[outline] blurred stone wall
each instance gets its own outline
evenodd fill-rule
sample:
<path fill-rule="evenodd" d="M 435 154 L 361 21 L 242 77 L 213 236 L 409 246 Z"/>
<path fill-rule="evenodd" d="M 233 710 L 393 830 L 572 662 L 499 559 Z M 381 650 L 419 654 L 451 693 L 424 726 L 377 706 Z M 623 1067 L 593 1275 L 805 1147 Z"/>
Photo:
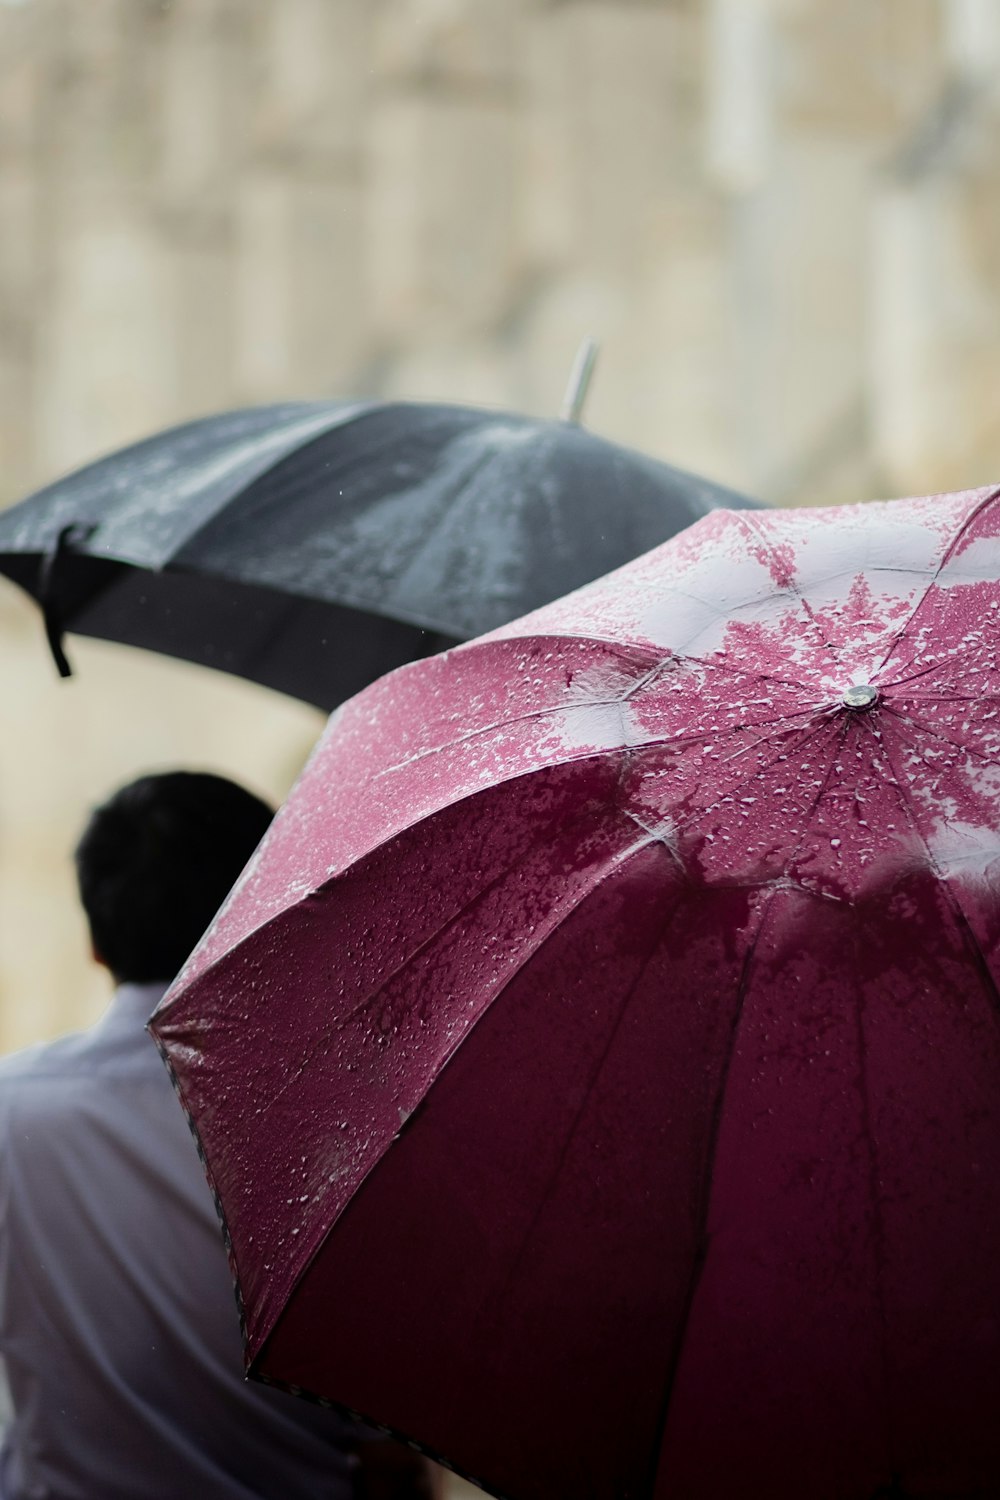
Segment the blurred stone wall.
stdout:
<path fill-rule="evenodd" d="M 604 345 L 586 418 L 596 430 L 775 501 L 825 503 L 978 484 L 1000 477 L 1000 94 L 1000 4 L 986 0 L 0 0 L 0 499 L 11 500 L 56 473 L 151 430 L 214 409 L 293 396 L 387 395 L 494 403 L 555 415 L 578 340 L 593 333 Z M 317 717 L 262 692 L 111 647 L 78 646 L 79 682 L 54 684 L 32 612 L 7 587 L 0 591 L 3 676 L 0 773 L 0 1048 L 54 1029 L 97 1005 L 98 984 L 83 971 L 64 853 L 88 802 L 131 772 L 193 758 L 281 794 L 317 729 Z"/>

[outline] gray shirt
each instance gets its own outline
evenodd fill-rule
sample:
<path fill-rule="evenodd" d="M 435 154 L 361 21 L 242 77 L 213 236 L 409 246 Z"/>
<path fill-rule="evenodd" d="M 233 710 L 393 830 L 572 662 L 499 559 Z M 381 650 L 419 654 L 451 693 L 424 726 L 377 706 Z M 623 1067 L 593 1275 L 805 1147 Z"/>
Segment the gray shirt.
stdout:
<path fill-rule="evenodd" d="M 219 1224 L 192 1138 L 157 1051 L 142 1028 L 166 986 L 123 986 L 92 1029 L 0 1060 L 0 1346 L 15 1412 L 0 1449 L 1 1500 L 171 1500 L 194 1496 L 199 1500 L 344 1500 L 351 1493 L 351 1425 L 325 1410 L 243 1381 L 238 1319 Z"/>

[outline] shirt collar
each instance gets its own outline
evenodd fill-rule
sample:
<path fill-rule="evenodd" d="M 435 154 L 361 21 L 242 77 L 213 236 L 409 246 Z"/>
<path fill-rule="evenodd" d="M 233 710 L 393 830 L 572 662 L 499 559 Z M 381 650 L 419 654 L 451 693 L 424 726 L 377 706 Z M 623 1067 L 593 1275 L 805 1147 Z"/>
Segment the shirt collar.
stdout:
<path fill-rule="evenodd" d="M 172 981 L 163 980 L 146 983 L 123 983 L 116 988 L 109 1005 L 98 1023 L 103 1029 L 116 1030 L 143 1028 Z"/>

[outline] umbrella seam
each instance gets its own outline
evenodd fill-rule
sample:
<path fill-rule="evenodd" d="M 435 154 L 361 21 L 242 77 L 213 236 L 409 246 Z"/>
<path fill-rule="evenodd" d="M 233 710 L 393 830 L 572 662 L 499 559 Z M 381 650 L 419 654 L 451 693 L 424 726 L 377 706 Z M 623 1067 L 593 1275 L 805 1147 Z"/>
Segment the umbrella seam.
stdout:
<path fill-rule="evenodd" d="M 451 491 L 439 498 L 438 512 L 428 530 L 417 537 L 409 556 L 394 573 L 394 585 L 411 570 L 417 561 L 435 541 L 435 530 L 452 518 L 449 507 L 460 503 L 470 481 L 499 459 L 498 451 L 486 448 L 472 464 L 456 479 Z M 411 492 L 427 487 L 428 480 L 425 476 L 420 484 L 410 487 Z M 554 445 L 554 436 L 541 429 L 545 437 L 549 438 L 550 445 Z M 381 496 L 383 500 L 393 497 Z M 476 429 L 471 429 L 474 436 Z M 470 435 L 465 432 L 462 437 Z"/>
<path fill-rule="evenodd" d="M 664 916 L 648 952 L 623 998 L 621 1007 L 568 1128 L 556 1163 L 549 1177 L 549 1182 L 525 1231 L 501 1289 L 484 1295 L 469 1321 L 469 1328 L 475 1327 L 487 1299 L 498 1305 L 507 1294 L 540 1219 L 551 1197 L 552 1187 L 564 1164 L 571 1144 L 598 1079 L 618 1035 L 637 988 L 643 979 L 682 900 L 675 890 L 670 893 L 674 898 L 668 915 Z M 620 874 L 633 858 L 656 846 L 662 847 L 670 857 L 674 852 L 649 830 L 643 829 L 648 836 L 632 846 L 617 863 L 613 873 Z M 574 915 L 600 887 L 595 884 L 573 908 Z"/>
<path fill-rule="evenodd" d="M 796 584 L 792 573 L 789 568 L 786 587 L 795 597 L 811 627 L 820 639 L 823 649 L 829 653 L 837 664 L 841 663 L 842 653 L 833 642 L 828 639 L 826 630 L 822 627 L 809 602 Z M 754 536 L 771 558 L 778 569 L 782 567 L 781 560 L 771 540 L 742 513 L 737 511 L 732 513 L 738 523 Z M 777 584 L 777 578 L 772 574 L 773 581 Z"/>
<path fill-rule="evenodd" d="M 750 670 L 725 661 L 717 660 L 710 656 L 688 655 L 678 652 L 678 659 L 696 662 L 709 669 L 743 677 L 754 683 L 762 682 L 773 683 L 779 686 L 802 690 L 804 685 L 801 679 L 792 679 L 780 677 L 754 669 Z"/>
<path fill-rule="evenodd" d="M 896 1442 L 890 1397 L 888 1320 L 885 1291 L 885 1253 L 886 1247 L 885 1224 L 879 1189 L 879 1164 L 869 1079 L 867 1039 L 864 1026 L 865 1004 L 862 985 L 855 982 L 855 1015 L 859 1069 L 859 1089 L 864 1139 L 867 1147 L 868 1169 L 868 1184 L 873 1222 L 875 1273 L 875 1291 L 880 1332 L 880 1368 L 882 1383 L 883 1414 L 888 1436 L 887 1444 L 890 1472 L 896 1473 Z M 855 960 L 853 973 L 855 980 L 864 970 L 865 965 L 859 950 L 857 924 L 852 922 L 852 944 Z"/>
<path fill-rule="evenodd" d="M 535 957 L 556 929 L 554 922 L 538 943 L 507 975 L 488 1004 L 443 1059 L 430 1081 L 420 1101 L 397 1133 L 397 1137 L 410 1126 L 410 1121 L 418 1115 L 423 1101 L 448 1067 L 463 1043 L 522 970 L 525 965 Z M 602 872 L 593 885 L 588 885 L 573 902 L 561 910 L 560 923 L 592 895 L 597 882 L 606 878 L 608 871 L 618 867 L 642 848 L 653 842 L 663 842 L 646 836 L 643 840 L 631 843 L 625 850 L 617 850 L 602 868 Z M 399 965 L 386 982 L 390 982 L 438 937 L 456 922 L 475 901 L 480 899 L 517 867 L 516 862 L 485 891 L 481 891 L 460 912 L 456 913 Z M 308 1272 L 335 1226 L 335 1221 L 326 1227 L 304 1255 L 302 1263 L 288 1290 L 286 1305 Z M 391 1138 L 368 1167 L 352 1193 L 352 1198 L 389 1151 L 393 1143 Z M 267 1343 L 282 1318 L 280 1310 L 261 1340 L 255 1359 L 260 1358 Z M 352 1019 L 376 999 L 380 991 L 375 991 L 370 995 L 345 1018 L 341 1025 Z M 270 1100 L 265 1108 L 269 1109 L 296 1079 L 289 1079 L 280 1091 Z M 315 1049 L 305 1061 L 296 1077 L 300 1077 L 303 1069 L 311 1063 L 315 1054 Z M 244 1329 L 244 1346 L 249 1347 L 249 1340 Z M 621 813 L 625 811 L 612 805 L 613 812 Z"/>
<path fill-rule="evenodd" d="M 661 1464 L 672 1402 L 697 1293 L 710 1251 L 708 1225 L 718 1147 L 727 1086 L 749 987 L 751 971 L 764 926 L 777 892 L 773 891 L 763 900 L 763 907 L 752 942 L 745 954 L 730 1027 L 729 1042 L 719 1080 L 707 1144 L 701 1196 L 697 1217 L 699 1226 L 698 1239 L 677 1333 L 667 1366 L 663 1394 L 650 1453 L 643 1493 L 651 1495 L 655 1493 L 657 1475 Z"/>
<path fill-rule="evenodd" d="M 211 414 L 169 426 L 117 449 L 103 453 L 79 467 L 64 473 L 9 507 L 4 518 L 15 524 L 22 519 L 24 510 L 45 499 L 51 504 L 54 493 L 105 467 L 114 465 L 124 456 L 152 448 L 166 439 L 198 429 L 203 429 L 228 418 L 295 409 L 295 425 L 306 420 L 309 408 L 325 408 L 328 416 L 331 404 L 328 400 L 312 402 L 290 402 L 244 408 Z M 85 554 L 94 560 L 120 561 L 126 565 L 145 570 L 149 566 L 103 551 Z M 40 552 L 16 551 L 15 556 L 43 556 L 48 544 L 39 543 Z M 54 520 L 57 524 L 67 516 L 67 508 L 57 504 Z M 101 517 L 84 517 L 84 522 L 99 530 L 102 523 Z"/>
<path fill-rule="evenodd" d="M 670 1408 L 696 1297 L 709 1255 L 708 1221 L 717 1152 L 729 1076 L 750 982 L 750 973 L 766 920 L 779 890 L 787 887 L 776 883 L 762 888 L 768 891 L 753 941 L 745 956 L 726 1058 L 726 1066 L 721 1073 L 705 1178 L 700 1216 L 702 1227 L 699 1252 L 694 1260 L 681 1328 L 667 1375 L 657 1441 L 652 1449 L 646 1484 L 650 1494 L 654 1489 L 670 1416 Z M 805 818 L 805 829 L 785 864 L 792 864 L 808 837 L 808 823 L 822 800 L 834 772 L 834 759 L 831 764 Z M 846 738 L 849 721 L 845 718 L 840 738 Z"/>
<path fill-rule="evenodd" d="M 197 570 L 171 566 L 193 541 L 219 520 L 227 507 L 247 490 L 245 484 L 242 489 L 221 499 L 212 513 L 197 523 L 191 531 L 177 540 L 172 551 L 154 564 L 123 556 L 109 550 L 79 554 L 91 560 L 120 564 L 138 572 L 163 573 L 168 570 L 180 572 L 196 572 Z M 342 414 L 341 421 L 334 420 L 336 414 L 328 412 L 328 424 L 298 447 L 281 453 L 249 480 L 249 488 L 267 478 L 283 461 L 308 448 L 335 428 L 355 419 L 351 413 Z M 127 448 L 106 455 L 54 482 L 50 488 L 73 481 L 80 475 L 114 460 L 131 449 Z M 179 429 L 168 429 L 131 446 L 140 447 L 153 443 Z M 181 428 L 212 422 L 214 417 L 206 417 L 189 424 L 181 424 Z M 97 533 L 104 522 L 99 519 L 92 524 Z M 37 497 L 33 495 L 21 503 L 28 505 Z M 360 403 L 352 409 L 357 413 L 362 409 Z"/>
<path fill-rule="evenodd" d="M 402 761 L 394 762 L 375 773 L 373 780 L 377 781 L 416 762 L 470 743 L 479 738 L 502 728 L 579 710 L 618 706 L 622 708 L 662 676 L 671 665 L 694 664 L 718 669 L 719 665 L 706 658 L 670 652 L 665 656 L 655 661 L 644 675 L 617 697 L 597 699 L 581 699 L 575 702 L 549 705 L 504 719 L 499 719 L 438 745 L 427 746 Z M 623 720 L 623 733 L 630 748 L 643 748 L 658 744 L 663 746 L 682 745 L 704 738 L 709 731 L 702 730 L 692 734 L 667 737 L 653 736 L 642 740 L 628 739 L 628 727 Z M 806 716 L 823 710 L 823 704 L 777 715 L 771 719 L 754 720 L 741 727 L 760 728 Z M 736 670 L 751 681 L 772 681 L 783 686 L 802 688 L 802 684 Z M 530 640 L 561 639 L 582 639 L 582 637 L 531 637 Z M 766 736 L 756 743 L 767 743 Z M 397 670 L 408 671 L 408 665 Z M 752 747 L 744 747 L 740 754 Z"/>
<path fill-rule="evenodd" d="M 914 693 L 907 699 L 899 700 L 918 704 L 942 702 L 952 703 L 957 702 L 971 702 L 980 703 L 994 701 L 1000 701 L 1000 694 L 984 690 L 981 694 L 943 693 L 928 693 L 918 692 Z M 895 683 L 888 685 L 895 687 Z"/>
<path fill-rule="evenodd" d="M 428 746 L 399 761 L 384 767 L 374 775 L 373 781 L 377 781 L 434 755 L 445 753 L 457 747 L 465 746 L 484 736 L 509 727 L 528 723 L 554 715 L 565 716 L 569 713 L 597 708 L 620 707 L 631 697 L 631 690 L 628 694 L 605 699 L 584 699 L 568 704 L 554 704 L 486 724 L 474 730 L 438 745 Z M 568 758 L 564 763 L 569 764 Z"/>
<path fill-rule="evenodd" d="M 898 801 L 915 835 L 924 849 L 929 867 L 937 878 L 937 888 L 951 911 L 963 946 L 979 978 L 988 1001 L 992 1001 L 992 1011 L 995 1022 L 1000 1021 L 1000 990 L 962 904 L 945 872 L 940 866 L 918 823 L 913 809 L 905 796 L 894 757 L 888 745 L 878 737 L 870 723 L 863 721 L 888 765 L 891 773 L 890 785 L 894 787 Z M 887 1424 L 892 1435 L 891 1412 L 887 1406 Z M 881 1224 L 881 1216 L 878 1212 L 878 1197 L 876 1192 L 873 1200 Z M 887 1334 L 885 1334 L 884 1359 L 888 1359 Z M 884 1324 L 885 1313 L 880 1292 L 880 1302 Z M 894 1466 L 893 1473 L 898 1483 L 898 1471 Z M 888 1375 L 884 1372 L 883 1378 L 888 1382 Z"/>
<path fill-rule="evenodd" d="M 986 762 L 990 766 L 996 766 L 996 758 L 968 742 L 956 741 L 936 727 L 916 718 L 911 714 L 905 714 L 885 703 L 885 712 L 901 724 L 908 724 L 952 747 Z"/>
<path fill-rule="evenodd" d="M 453 912 L 389 973 L 377 988 L 356 1004 L 348 1013 L 331 1025 L 331 1033 L 344 1029 L 374 1004 L 392 982 L 470 912 L 480 902 L 485 899 L 520 867 L 528 857 L 542 848 L 548 835 L 543 835 L 520 856 L 502 871 L 486 886 L 478 890 L 458 910 Z M 262 1113 L 267 1113 L 289 1087 L 295 1084 L 329 1038 L 326 1034 L 301 1064 L 298 1069 L 262 1107 Z M 588 811 L 575 816 L 565 828 L 592 816 Z M 330 884 L 319 887 L 319 892 L 330 889 L 344 876 L 338 875 Z"/>
<path fill-rule="evenodd" d="M 991 488 L 988 494 L 977 504 L 963 522 L 949 542 L 933 575 L 905 621 L 899 628 L 890 642 L 873 675 L 874 678 L 885 668 L 898 644 L 908 634 L 942 572 L 966 533 L 986 508 L 1000 496 L 1000 486 Z"/>
<path fill-rule="evenodd" d="M 962 660 L 980 649 L 980 642 L 963 645 L 958 649 L 935 659 L 927 666 L 905 677 L 886 680 L 883 685 L 888 688 L 905 686 L 912 682 L 917 681 L 940 668 L 948 667 Z"/>
<path fill-rule="evenodd" d="M 893 778 L 890 784 L 894 786 L 898 800 L 914 833 L 924 849 L 929 867 L 937 877 L 938 887 L 951 909 L 974 967 L 993 1002 L 994 1019 L 1000 1023 L 1000 986 L 994 977 L 967 915 L 946 872 L 942 869 L 918 823 L 912 807 L 904 795 L 895 762 L 888 747 L 881 743 L 881 748 L 890 768 Z M 875 734 L 870 725 L 866 725 L 870 733 Z"/>
<path fill-rule="evenodd" d="M 775 755 L 766 765 L 758 767 L 756 771 L 737 781 L 726 789 L 725 797 L 729 797 L 741 788 L 760 780 L 765 772 L 769 770 L 791 751 L 790 750 Z M 707 816 L 714 812 L 722 805 L 724 798 L 720 797 L 715 801 L 695 808 L 684 818 L 675 822 L 674 826 L 678 832 L 688 828 L 696 818 Z M 831 726 L 830 716 L 826 715 L 820 723 L 810 732 L 805 734 L 798 740 L 795 749 L 799 750 Z M 830 771 L 827 778 L 809 810 L 807 818 L 811 816 L 828 783 Z M 801 840 L 789 858 L 794 858 L 800 848 L 805 836 Z M 767 743 L 766 736 L 762 743 Z"/>
<path fill-rule="evenodd" d="M 792 713 L 779 715 L 772 719 L 757 721 L 737 726 L 736 732 L 745 729 L 759 729 L 781 724 L 789 724 L 787 735 L 807 729 L 806 725 L 792 723 L 791 721 L 821 714 L 824 718 L 815 725 L 814 733 L 820 733 L 829 723 L 833 716 L 828 708 L 812 706 Z M 731 765 L 744 755 L 764 745 L 777 744 L 783 736 L 774 733 L 762 735 L 751 743 L 741 747 L 721 759 L 722 764 Z M 781 756 L 758 769 L 758 775 L 772 767 Z M 813 735 L 807 734 L 803 743 L 807 743 Z M 745 781 L 736 785 L 746 785 Z"/>
<path fill-rule="evenodd" d="M 554 769 L 546 763 L 521 769 L 514 774 L 433 806 L 410 821 L 388 832 L 375 844 L 358 854 L 348 865 L 328 875 L 309 891 L 312 896 L 324 894 L 355 869 L 359 862 L 369 859 L 407 832 L 413 831 L 438 814 L 503 786 L 534 777 L 541 771 Z M 265 931 L 301 905 L 301 896 L 294 896 L 259 925 L 231 940 L 228 946 L 187 981 L 185 987 L 201 982 L 223 964 L 251 938 Z M 580 766 L 587 762 L 605 760 L 611 754 L 620 753 L 630 747 L 619 746 L 612 750 L 590 750 L 559 762 L 559 766 Z M 216 922 L 225 915 L 234 898 L 242 894 L 248 884 L 249 866 L 217 914 Z M 178 986 L 176 980 L 155 1013 L 157 1022 L 168 1017 L 173 1004 L 172 990 Z M 312 763 L 312 756 L 305 769 Z"/>
<path fill-rule="evenodd" d="M 307 1398 L 319 1405 L 343 1411 L 358 1420 L 363 1421 L 396 1438 L 487 1492 L 499 1496 L 501 1500 L 508 1500 L 503 1491 L 492 1489 L 483 1481 L 445 1459 L 433 1448 L 407 1437 L 402 1431 L 374 1421 L 363 1413 L 345 1405 L 317 1395 L 297 1385 L 262 1374 L 256 1367 L 265 1356 L 267 1343 L 280 1323 L 280 1313 L 261 1345 L 248 1369 L 249 1378 L 283 1389 L 294 1395 Z M 605 868 L 601 880 L 605 879 L 609 869 L 619 870 L 633 857 L 661 840 L 647 836 L 617 853 Z M 536 956 L 557 930 L 554 925 L 527 958 L 508 977 L 489 1005 L 465 1035 L 463 1041 L 497 1002 L 528 961 Z M 324 1243 L 336 1226 L 331 1224 L 307 1260 L 289 1293 L 289 1300 L 315 1260 Z M 575 912 L 598 888 L 596 883 L 585 890 L 567 911 Z M 427 1091 L 428 1095 L 460 1048 L 456 1046 L 435 1075 Z M 390 1140 L 376 1162 L 369 1169 L 362 1183 L 387 1155 L 394 1142 Z M 419 1105 L 398 1133 L 408 1128 L 411 1120 L 419 1113 Z M 244 1336 L 244 1351 L 249 1350 L 245 1327 L 241 1320 Z M 359 1184 L 351 1198 L 355 1196 L 363 1184 Z M 238 1297 L 238 1305 L 242 1306 L 242 1299 Z"/>
<path fill-rule="evenodd" d="M 291 452 L 282 454 L 252 479 L 251 488 L 268 479 L 285 461 L 294 459 L 324 439 L 331 431 L 403 409 L 420 408 L 421 402 L 381 402 L 357 403 L 352 412 L 339 422 L 333 422 Z M 385 615 L 424 630 L 440 634 L 458 643 L 471 638 L 465 630 L 456 636 L 453 622 L 446 622 L 392 601 L 391 613 L 383 609 L 378 601 L 354 596 L 348 589 L 337 601 L 357 609 Z M 558 429 L 558 424 L 490 408 L 465 407 L 455 403 L 434 404 L 436 410 L 470 412 L 479 417 L 491 417 L 508 425 L 524 423 L 544 429 Z M 188 535 L 168 562 L 177 560 L 185 550 L 193 545 L 217 519 L 221 512 L 216 511 Z M 639 455 L 655 468 L 658 478 L 660 469 L 669 469 L 671 477 L 696 478 L 644 455 Z M 421 538 L 404 567 L 410 567 L 420 552 L 428 543 L 428 538 Z M 633 453 L 603 439 L 594 439 L 600 444 L 626 454 L 634 461 Z M 495 460 L 496 455 L 487 452 L 470 472 L 475 473 L 485 464 Z M 298 596 L 327 602 L 320 596 L 302 591 Z M 238 503 L 250 491 L 246 490 L 242 494 L 231 497 L 227 504 Z M 178 568 L 177 571 L 198 571 L 191 568 Z M 747 498 L 733 494 L 732 498 L 742 500 Z M 554 430 L 550 438 L 554 442 L 557 434 Z M 473 637 L 482 632 L 474 631 Z"/>
<path fill-rule="evenodd" d="M 554 447 L 563 433 L 561 424 L 491 408 L 473 409 L 480 416 L 493 419 L 509 426 L 518 426 L 523 423 L 536 428 L 544 441 Z M 602 447 L 614 450 L 619 458 L 625 457 L 633 464 L 637 457 L 652 467 L 654 478 L 659 481 L 664 470 L 669 473 L 671 482 L 697 480 L 703 487 L 706 482 L 692 475 L 632 450 L 625 449 L 604 439 L 593 439 Z M 418 614 L 404 605 L 399 606 L 393 601 L 393 616 L 448 636 L 454 636 L 453 624 L 445 624 L 429 615 Z M 459 495 L 471 476 L 479 474 L 488 465 L 497 461 L 498 453 L 486 450 L 467 472 L 461 482 Z M 432 542 L 433 536 L 429 533 L 420 539 L 400 572 L 404 572 L 412 567 L 415 561 Z M 378 414 L 391 406 L 395 408 L 419 407 L 419 403 L 397 402 L 388 404 L 384 407 L 372 406 L 370 414 Z M 363 609 L 374 608 L 369 600 L 348 599 L 354 606 Z M 553 514 L 553 531 L 558 531 L 559 511 L 556 507 Z M 727 498 L 743 502 L 745 497 L 726 491 Z M 456 437 L 463 437 L 476 434 L 476 428 L 470 428 Z M 416 491 L 429 482 L 426 476 L 418 485 L 410 487 Z M 466 411 L 471 408 L 452 405 L 446 409 Z M 452 518 L 447 510 L 438 521 Z M 713 505 L 711 510 L 728 509 L 729 507 Z M 463 632 L 460 640 L 470 640 L 469 635 Z M 493 627 L 503 630 L 505 622 Z M 475 631 L 473 637 L 485 632 Z M 580 587 L 589 587 L 586 583 Z"/>
<path fill-rule="evenodd" d="M 809 826 L 821 803 L 834 776 L 838 757 L 842 752 L 851 723 L 851 718 L 845 715 L 840 722 L 836 746 L 830 758 L 830 764 L 803 820 L 802 834 L 785 861 L 785 870 L 793 866 L 809 837 Z M 822 727 L 829 727 L 830 723 L 828 718 L 827 725 Z"/>
<path fill-rule="evenodd" d="M 328 413 L 329 423 L 297 446 L 278 455 L 253 476 L 249 484 L 242 487 L 235 495 L 231 495 L 209 516 L 204 518 L 185 536 L 176 549 L 164 562 L 158 571 L 163 571 L 202 537 L 209 527 L 218 521 L 227 507 L 236 504 L 260 483 L 270 478 L 282 463 L 308 451 L 333 431 L 347 426 L 378 410 L 377 402 L 360 403 L 348 405 L 348 411 L 338 414 L 335 410 Z"/>

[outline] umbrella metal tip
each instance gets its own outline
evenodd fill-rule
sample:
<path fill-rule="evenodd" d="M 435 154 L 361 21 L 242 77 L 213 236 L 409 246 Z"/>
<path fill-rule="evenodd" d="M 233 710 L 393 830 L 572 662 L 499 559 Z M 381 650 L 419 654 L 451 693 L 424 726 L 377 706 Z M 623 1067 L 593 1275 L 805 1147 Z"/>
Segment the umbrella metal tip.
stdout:
<path fill-rule="evenodd" d="M 878 692 L 876 688 L 868 684 L 853 684 L 843 693 L 842 702 L 846 707 L 857 710 L 870 708 L 878 699 Z"/>

